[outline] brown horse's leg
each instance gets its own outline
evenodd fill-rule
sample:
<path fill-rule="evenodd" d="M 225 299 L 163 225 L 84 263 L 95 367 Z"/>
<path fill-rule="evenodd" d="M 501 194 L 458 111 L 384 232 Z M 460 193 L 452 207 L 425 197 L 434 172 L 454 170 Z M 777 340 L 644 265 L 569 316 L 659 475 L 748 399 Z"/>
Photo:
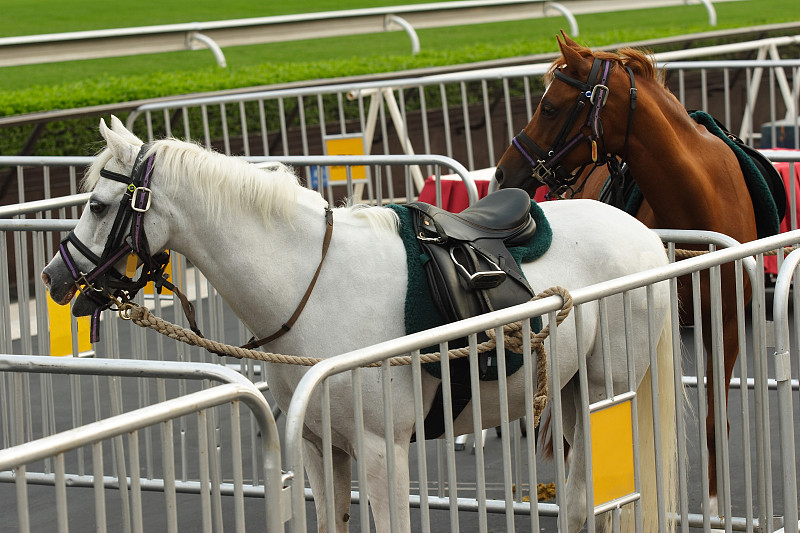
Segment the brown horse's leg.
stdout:
<path fill-rule="evenodd" d="M 739 347 L 735 278 L 733 265 L 724 265 L 722 269 L 722 278 L 721 282 L 722 296 L 723 359 L 724 371 L 724 398 L 726 409 L 729 405 L 729 390 L 734 366 L 738 357 Z M 706 427 L 707 447 L 709 455 L 708 475 L 709 483 L 709 497 L 714 498 L 718 495 L 716 452 L 715 413 L 714 374 L 711 353 L 711 342 L 712 335 L 711 322 L 710 299 L 708 295 L 708 275 L 701 276 L 703 283 L 703 339 L 707 357 L 707 366 L 706 377 L 708 385 L 707 392 L 707 402 L 708 408 L 706 420 Z M 750 299 L 752 294 L 749 282 L 745 279 L 744 293 L 745 305 Z M 726 439 L 729 434 L 730 428 L 729 421 L 726 417 Z"/>
<path fill-rule="evenodd" d="M 709 490 L 709 497 L 714 498 L 718 495 L 716 453 L 715 412 L 714 375 L 712 358 L 708 355 L 706 378 L 708 383 L 707 394 L 707 402 L 708 408 L 706 420 L 706 429 L 707 447 L 709 458 L 708 470 Z M 728 399 L 731 379 L 734 365 L 738 354 L 738 336 L 736 320 L 734 315 L 733 320 L 726 320 L 723 325 L 724 331 L 724 399 L 726 408 L 729 404 Z M 704 337 L 709 338 L 706 350 L 710 355 L 710 333 L 704 333 Z M 730 434 L 730 423 L 726 419 L 726 436 Z"/>

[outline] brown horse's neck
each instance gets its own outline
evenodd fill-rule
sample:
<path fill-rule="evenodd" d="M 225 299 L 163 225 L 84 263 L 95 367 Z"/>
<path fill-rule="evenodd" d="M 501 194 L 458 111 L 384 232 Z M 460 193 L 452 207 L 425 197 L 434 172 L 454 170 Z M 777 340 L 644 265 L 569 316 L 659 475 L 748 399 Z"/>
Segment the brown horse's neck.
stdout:
<path fill-rule="evenodd" d="M 723 232 L 741 241 L 756 239 L 755 224 L 750 197 L 737 158 L 726 143 L 692 120 L 674 97 L 655 81 L 641 80 L 634 121 L 631 128 L 626 160 L 637 184 L 653 210 L 653 220 L 644 221 L 653 227 L 683 229 L 703 229 Z"/>

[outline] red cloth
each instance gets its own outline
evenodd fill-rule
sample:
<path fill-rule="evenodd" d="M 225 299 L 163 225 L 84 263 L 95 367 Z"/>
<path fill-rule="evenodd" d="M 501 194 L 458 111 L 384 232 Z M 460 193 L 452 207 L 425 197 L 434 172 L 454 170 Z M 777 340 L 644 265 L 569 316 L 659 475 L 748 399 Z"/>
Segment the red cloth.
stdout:
<path fill-rule="evenodd" d="M 445 175 L 441 177 L 441 184 L 442 198 L 441 207 L 448 211 L 457 213 L 462 211 L 469 206 L 469 201 L 466 190 L 462 180 L 457 176 Z M 426 180 L 423 188 L 419 195 L 419 201 L 436 205 L 436 189 L 435 176 L 430 176 Z M 488 179 L 474 179 L 478 192 L 479 198 L 483 198 L 487 194 L 490 182 Z"/>
<path fill-rule="evenodd" d="M 452 212 L 461 212 L 470 204 L 463 181 L 458 175 L 449 174 L 441 176 L 441 182 L 442 198 L 441 207 Z M 494 168 L 469 172 L 477 186 L 479 200 L 487 194 Z M 429 176 L 426 180 L 423 188 L 419 195 L 419 201 L 436 205 L 436 189 L 435 176 Z M 541 187 L 536 191 L 535 200 L 539 202 L 545 201 L 546 187 Z"/>
<path fill-rule="evenodd" d="M 780 231 L 783 232 L 791 230 L 791 202 L 790 163 L 786 162 L 773 163 L 783 179 L 787 201 L 787 208 L 785 216 L 780 225 Z M 794 179 L 795 199 L 800 205 L 800 162 L 794 162 Z M 777 256 L 764 256 L 765 272 L 771 274 L 776 275 L 778 270 L 777 261 Z M 798 225 L 800 223 L 800 208 L 796 207 Z"/>

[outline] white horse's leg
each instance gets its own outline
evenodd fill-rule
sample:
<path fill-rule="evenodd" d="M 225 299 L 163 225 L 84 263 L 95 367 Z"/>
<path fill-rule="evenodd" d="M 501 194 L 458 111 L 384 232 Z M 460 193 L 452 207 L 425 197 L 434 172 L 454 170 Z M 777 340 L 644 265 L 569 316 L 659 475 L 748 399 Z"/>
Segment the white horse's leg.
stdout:
<path fill-rule="evenodd" d="M 350 516 L 351 459 L 347 453 L 337 447 L 332 447 L 333 477 L 334 495 L 335 513 L 335 532 L 329 532 L 326 502 L 328 496 L 325 491 L 322 452 L 317 444 L 304 439 L 304 447 L 305 465 L 315 502 L 318 533 L 347 533 Z"/>
<path fill-rule="evenodd" d="M 576 381 L 577 377 L 573 377 L 561 390 L 562 424 L 565 439 L 570 446 L 570 461 L 566 484 L 566 493 L 565 497 L 568 528 L 569 533 L 578 532 L 583 528 L 587 518 L 586 507 L 585 449 L 585 445 L 583 437 L 583 423 L 581 419 L 579 391 Z"/>
<path fill-rule="evenodd" d="M 368 482 L 369 502 L 371 506 L 377 533 L 392 533 L 392 531 L 410 531 L 410 522 L 409 499 L 410 488 L 408 458 L 409 438 L 404 439 L 405 445 L 395 442 L 392 446 L 392 451 L 395 471 L 391 488 L 387 478 L 387 449 L 384 437 L 367 432 L 364 436 L 365 457 Z M 389 490 L 393 490 L 396 521 L 394 530 L 390 526 L 390 503 Z"/>

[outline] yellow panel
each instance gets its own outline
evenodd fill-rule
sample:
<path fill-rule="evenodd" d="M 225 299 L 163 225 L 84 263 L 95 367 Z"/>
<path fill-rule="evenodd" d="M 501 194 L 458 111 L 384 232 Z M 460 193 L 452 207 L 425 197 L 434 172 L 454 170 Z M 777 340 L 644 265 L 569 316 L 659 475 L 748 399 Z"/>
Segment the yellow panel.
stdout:
<path fill-rule="evenodd" d="M 70 305 L 61 306 L 55 303 L 48 295 L 47 300 L 49 323 L 50 351 L 50 356 L 68 356 L 73 355 L 73 345 L 71 322 Z M 90 317 L 77 317 L 78 353 L 91 350 L 90 333 Z"/>
<path fill-rule="evenodd" d="M 351 155 L 353 156 L 364 155 L 363 136 L 346 136 L 344 137 L 333 137 L 325 139 L 327 155 Z M 330 181 L 347 181 L 347 172 L 345 166 L 330 166 Z M 353 180 L 367 179 L 366 170 L 364 166 L 353 166 L 351 169 L 351 176 Z"/>
<path fill-rule="evenodd" d="M 592 458 L 594 489 L 594 507 L 635 492 L 631 403 L 628 401 L 590 414 L 592 446 Z"/>
<path fill-rule="evenodd" d="M 168 279 L 180 289 L 179 285 L 172 278 L 172 259 L 174 255 L 170 254 L 170 260 L 167 265 L 164 272 L 167 276 L 167 280 Z M 154 283 L 151 281 L 143 288 L 144 294 L 150 295 L 154 295 L 155 292 Z M 164 295 L 171 295 L 172 291 L 163 286 L 161 294 Z"/>

